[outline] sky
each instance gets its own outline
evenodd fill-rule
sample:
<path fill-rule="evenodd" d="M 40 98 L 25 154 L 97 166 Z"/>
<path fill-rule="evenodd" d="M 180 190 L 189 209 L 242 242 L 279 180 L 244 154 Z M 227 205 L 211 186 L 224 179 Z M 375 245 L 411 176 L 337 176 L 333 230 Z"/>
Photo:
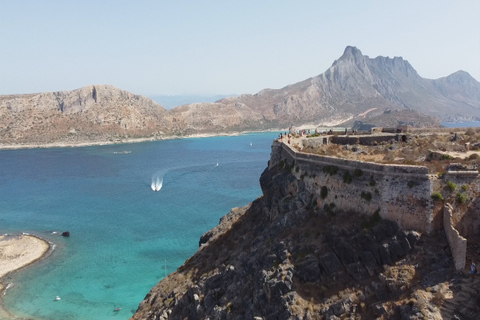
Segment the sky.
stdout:
<path fill-rule="evenodd" d="M 378 0 L 299 0 L 293 1 L 207 0 L 173 1 L 151 0 L 84 0 L 80 1 L 60 0 L 0 0 L 0 94 L 14 94 L 70 90 L 93 84 L 109 84 L 136 94 L 148 95 L 219 94 L 253 94 L 265 88 L 280 88 L 323 73 L 342 55 L 346 46 L 355 46 L 371 58 L 379 56 L 400 56 L 409 61 L 422 77 L 432 79 L 443 77 L 462 69 L 480 82 L 480 0 L 404 0 L 400 1 Z"/>

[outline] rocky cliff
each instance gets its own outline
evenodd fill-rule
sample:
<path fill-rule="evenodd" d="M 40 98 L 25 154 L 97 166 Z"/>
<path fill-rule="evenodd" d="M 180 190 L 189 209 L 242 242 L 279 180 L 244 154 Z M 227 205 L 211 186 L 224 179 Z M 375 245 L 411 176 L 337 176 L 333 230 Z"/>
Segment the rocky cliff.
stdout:
<path fill-rule="evenodd" d="M 127 136 L 162 135 L 169 127 L 166 110 L 148 98 L 130 93 L 108 85 L 94 85 L 71 91 L 41 93 L 37 94 L 6 96 L 0 96 L 0 142 L 5 144 L 24 143 L 35 143 L 44 144 L 59 141 L 79 142 L 100 140 L 106 141 L 123 138 Z"/>
<path fill-rule="evenodd" d="M 480 84 L 467 73 L 460 71 L 442 79 L 432 80 L 422 78 L 408 62 L 402 58 L 379 57 L 372 59 L 363 55 L 357 48 L 348 46 L 340 58 L 334 62 L 330 68 L 320 75 L 276 90 L 266 89 L 254 95 L 244 95 L 223 99 L 215 103 L 200 103 L 181 106 L 168 111 L 150 99 L 130 93 L 108 85 L 94 85 L 71 91 L 53 92 L 34 94 L 0 96 L 0 145 L 31 144 L 43 145 L 53 143 L 109 142 L 122 141 L 128 138 L 158 139 L 199 134 L 214 134 L 283 128 L 293 125 L 339 123 L 347 121 L 350 126 L 356 120 L 371 126 L 392 126 L 406 124 L 417 126 L 438 126 L 438 118 L 445 120 L 469 120 L 480 119 Z"/>
<path fill-rule="evenodd" d="M 384 319 L 449 319 L 457 315 L 462 319 L 476 319 L 480 314 L 480 303 L 476 287 L 480 282 L 455 273 L 450 250 L 443 231 L 424 234 L 412 229 L 401 229 L 395 222 L 384 219 L 377 213 L 367 216 L 350 211 L 342 211 L 330 206 L 319 206 L 302 177 L 297 177 L 295 168 L 282 161 L 272 161 L 259 180 L 264 194 L 248 206 L 234 209 L 220 220 L 220 225 L 201 236 L 199 250 L 176 271 L 164 279 L 147 294 L 132 319 Z"/>

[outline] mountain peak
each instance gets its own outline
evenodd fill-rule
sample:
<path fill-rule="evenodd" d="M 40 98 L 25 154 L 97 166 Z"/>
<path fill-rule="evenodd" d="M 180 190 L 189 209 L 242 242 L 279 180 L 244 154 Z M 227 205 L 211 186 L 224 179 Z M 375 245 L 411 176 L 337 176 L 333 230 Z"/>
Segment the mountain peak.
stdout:
<path fill-rule="evenodd" d="M 344 51 L 343 55 L 341 56 L 339 60 L 358 60 L 358 58 L 363 58 L 363 55 L 361 51 L 357 48 L 353 46 L 347 46 Z"/>

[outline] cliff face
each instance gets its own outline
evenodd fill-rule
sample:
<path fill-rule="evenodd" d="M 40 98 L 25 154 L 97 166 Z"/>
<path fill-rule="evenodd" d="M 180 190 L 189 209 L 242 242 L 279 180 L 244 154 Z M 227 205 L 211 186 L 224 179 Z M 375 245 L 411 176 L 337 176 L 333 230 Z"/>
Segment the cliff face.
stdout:
<path fill-rule="evenodd" d="M 200 240 L 200 249 L 176 271 L 163 280 L 147 294 L 132 319 L 335 319 L 349 317 L 356 319 L 449 319 L 455 314 L 470 320 L 480 315 L 480 309 L 472 288 L 479 284 L 455 273 L 444 232 L 424 234 L 412 229 L 400 229 L 396 222 L 380 218 L 378 212 L 365 217 L 354 210 L 344 211 L 329 204 L 338 200 L 333 196 L 325 205 L 319 205 L 317 198 L 312 196 L 311 186 L 294 166 L 285 161 L 286 156 L 273 150 L 269 166 L 259 179 L 264 195 L 246 207 L 234 209 L 220 221 L 219 226 L 204 234 Z M 322 184 L 329 186 L 328 177 L 322 177 Z M 459 295 L 460 291 L 470 292 L 466 295 Z M 344 194 L 347 199 L 356 195 Z"/>

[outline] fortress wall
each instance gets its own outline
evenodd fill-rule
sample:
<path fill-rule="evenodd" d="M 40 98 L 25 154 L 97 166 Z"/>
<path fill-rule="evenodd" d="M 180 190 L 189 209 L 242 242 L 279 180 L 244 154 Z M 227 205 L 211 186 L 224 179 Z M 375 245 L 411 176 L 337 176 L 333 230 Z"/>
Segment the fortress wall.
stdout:
<path fill-rule="evenodd" d="M 428 168 L 419 166 L 393 165 L 388 165 L 309 154 L 297 152 L 288 145 L 280 142 L 274 142 L 272 149 L 272 158 L 278 159 L 278 155 L 273 155 L 274 150 L 293 167 L 292 173 L 299 179 L 303 180 L 310 193 L 314 195 L 319 207 L 330 207 L 334 204 L 335 209 L 360 212 L 367 214 L 373 214 L 378 209 L 381 217 L 396 221 L 402 228 L 412 228 L 423 231 L 430 232 L 433 212 L 433 203 L 431 198 L 432 186 L 428 173 Z M 322 186 L 327 186 L 328 194 L 324 200 L 320 194 Z M 338 172 L 332 175 L 327 170 L 336 167 Z M 344 182 L 344 177 L 350 175 L 351 183 Z M 354 174 L 357 168 L 357 175 Z"/>
<path fill-rule="evenodd" d="M 480 197 L 477 196 L 480 194 L 480 176 L 478 171 L 448 171 L 444 177 L 444 181 L 450 181 L 456 184 L 456 189 L 453 191 L 443 191 L 444 193 L 452 195 L 455 200 L 451 203 L 454 207 L 452 214 L 452 219 L 454 228 L 459 231 L 462 236 L 467 237 L 480 234 Z M 455 199 L 459 193 L 465 194 L 467 201 L 463 204 L 461 204 Z"/>
<path fill-rule="evenodd" d="M 458 272 L 463 269 L 465 265 L 467 248 L 467 240 L 460 235 L 458 231 L 454 228 L 452 220 L 453 212 L 453 208 L 449 203 L 444 206 L 443 214 L 444 228 L 454 261 L 455 268 Z"/>

